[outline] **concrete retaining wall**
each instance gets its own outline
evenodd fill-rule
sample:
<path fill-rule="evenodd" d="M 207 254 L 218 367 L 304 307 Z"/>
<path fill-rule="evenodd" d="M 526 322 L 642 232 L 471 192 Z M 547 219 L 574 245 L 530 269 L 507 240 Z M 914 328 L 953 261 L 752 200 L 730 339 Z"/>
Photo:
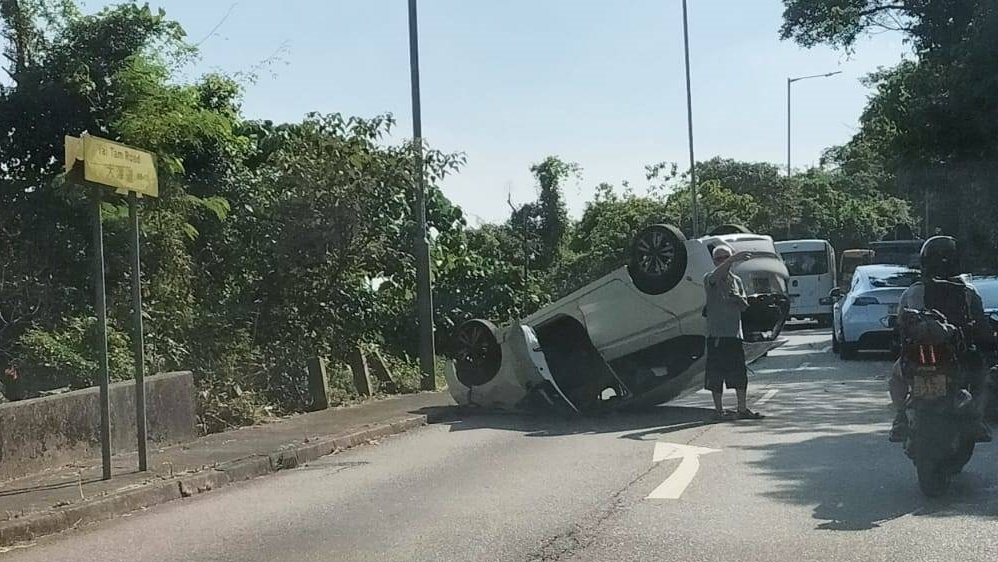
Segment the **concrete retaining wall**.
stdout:
<path fill-rule="evenodd" d="M 0 481 L 19 477 L 46 469 L 100 458 L 99 403 L 99 388 L 94 387 L 59 395 L 0 404 Z M 148 435 L 150 442 L 160 446 L 190 441 L 196 437 L 196 418 L 195 391 L 191 372 L 175 372 L 146 377 Z M 136 451 L 134 381 L 113 383 L 110 388 L 112 454 Z"/>

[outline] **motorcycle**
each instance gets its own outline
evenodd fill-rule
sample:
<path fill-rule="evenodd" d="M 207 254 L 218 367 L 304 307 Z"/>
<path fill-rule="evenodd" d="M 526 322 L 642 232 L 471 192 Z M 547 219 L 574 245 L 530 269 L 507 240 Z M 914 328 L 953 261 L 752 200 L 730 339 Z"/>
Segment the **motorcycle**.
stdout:
<path fill-rule="evenodd" d="M 913 326 L 921 323 L 924 335 L 927 325 L 933 336 L 915 341 L 907 337 L 901 341 L 902 373 L 909 382 L 910 394 L 905 408 L 910 428 L 903 444 L 905 453 L 915 464 L 920 489 L 926 496 L 935 497 L 945 493 L 953 476 L 961 471 L 972 457 L 976 442 L 977 415 L 972 395 L 966 388 L 966 381 L 968 349 L 962 331 L 950 324 L 938 312 L 906 309 L 906 317 Z M 904 333 L 916 333 L 909 329 Z"/>

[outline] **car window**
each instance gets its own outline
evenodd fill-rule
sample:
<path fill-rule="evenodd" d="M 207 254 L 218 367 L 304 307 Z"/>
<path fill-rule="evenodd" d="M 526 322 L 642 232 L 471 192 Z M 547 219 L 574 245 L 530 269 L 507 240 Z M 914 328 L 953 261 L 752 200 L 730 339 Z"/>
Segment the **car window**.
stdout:
<path fill-rule="evenodd" d="M 998 308 L 998 281 L 990 281 L 984 282 L 978 281 L 973 284 L 981 296 L 984 308 L 991 309 Z"/>
<path fill-rule="evenodd" d="M 855 292 L 857 287 L 859 284 L 861 279 L 861 275 L 856 275 L 854 274 L 851 280 L 851 284 L 846 293 L 847 295 Z"/>
<path fill-rule="evenodd" d="M 781 254 L 788 270 L 790 276 L 819 275 L 828 273 L 828 263 L 827 254 L 823 251 L 800 251 L 796 252 L 785 252 Z"/>
<path fill-rule="evenodd" d="M 871 276 L 870 281 L 871 285 L 876 288 L 894 287 L 907 288 L 919 279 L 920 275 L 917 271 L 904 271 L 891 274 L 875 276 Z"/>

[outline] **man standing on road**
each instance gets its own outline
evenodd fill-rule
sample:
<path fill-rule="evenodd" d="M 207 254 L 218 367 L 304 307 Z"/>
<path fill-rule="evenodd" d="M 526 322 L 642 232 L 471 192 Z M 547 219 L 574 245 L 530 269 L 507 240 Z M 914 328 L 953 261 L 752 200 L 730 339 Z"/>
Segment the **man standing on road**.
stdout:
<path fill-rule="evenodd" d="M 742 280 L 731 271 L 731 267 L 754 257 L 748 252 L 734 253 L 730 247 L 720 244 L 711 252 L 715 269 L 704 277 L 706 303 L 704 314 L 707 320 L 705 388 L 712 392 L 715 409 L 714 420 L 737 419 L 760 419 L 761 415 L 747 408 L 747 374 L 742 338 L 741 313 L 749 306 Z M 723 388 L 735 389 L 737 400 L 737 412 L 724 411 L 722 403 Z"/>

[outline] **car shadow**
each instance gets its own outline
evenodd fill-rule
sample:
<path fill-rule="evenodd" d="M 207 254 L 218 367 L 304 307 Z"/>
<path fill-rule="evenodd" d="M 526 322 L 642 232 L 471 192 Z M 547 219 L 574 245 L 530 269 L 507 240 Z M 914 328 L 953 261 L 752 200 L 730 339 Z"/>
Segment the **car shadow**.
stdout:
<path fill-rule="evenodd" d="M 713 424 L 711 409 L 706 408 L 666 405 L 631 411 L 609 412 L 591 415 L 569 415 L 540 412 L 535 413 L 504 412 L 457 406 L 429 407 L 413 411 L 414 414 L 426 415 L 429 423 L 448 425 L 451 431 L 464 431 L 480 429 L 498 429 L 519 432 L 528 437 L 545 437 L 590 434 L 624 433 L 621 438 L 644 440 L 656 436 Z"/>

